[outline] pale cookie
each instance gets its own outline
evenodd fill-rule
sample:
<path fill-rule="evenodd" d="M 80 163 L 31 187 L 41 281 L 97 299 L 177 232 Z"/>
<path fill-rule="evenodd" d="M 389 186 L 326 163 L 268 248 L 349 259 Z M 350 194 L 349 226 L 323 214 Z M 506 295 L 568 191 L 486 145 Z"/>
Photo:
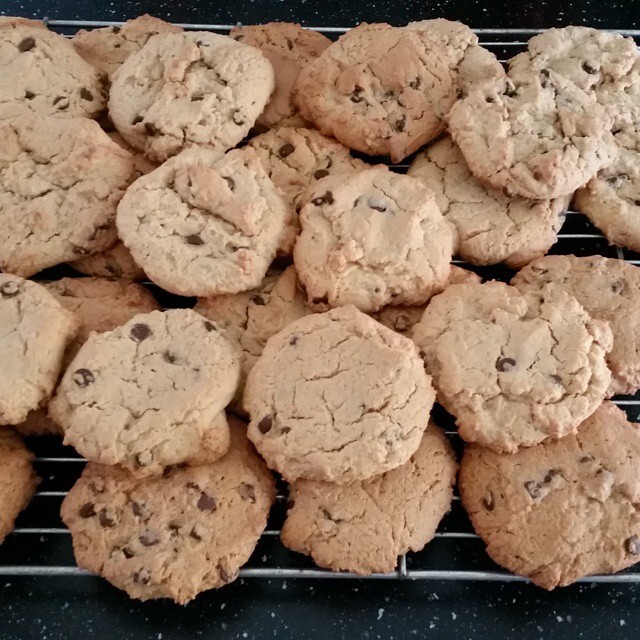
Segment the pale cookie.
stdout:
<path fill-rule="evenodd" d="M 560 288 L 548 286 L 539 293 L 522 294 L 515 288 L 496 281 L 486 283 L 453 285 L 431 301 L 419 323 L 414 327 L 413 338 L 422 351 L 427 371 L 432 375 L 440 403 L 455 416 L 460 436 L 468 442 L 476 442 L 497 451 L 508 452 L 575 433 L 580 423 L 594 411 L 604 398 L 611 380 L 605 357 L 612 347 L 612 338 L 608 323 L 591 318 L 579 303 Z"/>
<path fill-rule="evenodd" d="M 282 529 L 281 540 L 286 547 L 311 556 L 317 565 L 336 571 L 348 571 L 361 575 L 392 572 L 396 566 L 398 556 L 411 551 L 420 551 L 434 536 L 440 520 L 450 509 L 457 469 L 455 454 L 442 430 L 431 423 L 426 430 L 418 448 L 406 463 L 371 479 L 340 485 L 310 480 L 297 480 L 290 486 L 287 518 Z"/>
<path fill-rule="evenodd" d="M 577 300 L 593 318 L 609 322 L 613 337 L 613 347 L 606 357 L 608 366 L 612 373 L 612 381 L 608 392 L 609 396 L 620 393 L 627 394 L 635 393 L 640 387 L 640 305 L 640 268 L 621 260 L 604 258 L 600 256 L 580 257 L 568 256 L 550 256 L 534 261 L 515 276 L 511 283 L 522 291 L 540 291 L 549 282 L 561 287 Z"/>
<path fill-rule="evenodd" d="M 446 48 L 420 31 L 392 27 L 386 24 L 369 24 L 363 23 L 345 34 L 300 71 L 294 90 L 294 101 L 303 116 L 312 122 L 321 132 L 335 137 L 346 146 L 372 155 L 389 155 L 394 162 L 398 162 L 439 134 L 444 127 L 443 118 L 456 99 L 456 77 L 450 66 L 450 60 Z"/>
<path fill-rule="evenodd" d="M 503 192 L 484 185 L 472 175 L 460 151 L 450 137 L 444 137 L 418 154 L 408 170 L 408 175 L 418 179 L 435 194 L 436 202 L 443 215 L 455 227 L 457 238 L 457 254 L 464 260 L 473 264 L 484 265 L 503 262 L 509 267 L 518 268 L 545 254 L 556 241 L 558 232 L 564 220 L 564 213 L 569 201 L 567 197 L 538 201 L 530 200 L 516 196 L 508 197 Z"/>
<path fill-rule="evenodd" d="M 283 239 L 287 209 L 276 188 L 265 172 L 254 150 L 249 148 L 233 150 L 222 156 L 210 150 L 193 148 L 185 151 L 149 174 L 138 179 L 127 191 L 118 208 L 117 222 L 118 232 L 134 259 L 154 282 L 168 291 L 181 295 L 209 296 L 248 290 L 259 286 Z"/>
<path fill-rule="evenodd" d="M 610 132 L 611 119 L 594 99 L 570 81 L 553 71 L 545 69 L 536 74 L 521 74 L 503 78 L 473 91 L 453 106 L 447 117 L 451 136 L 460 149 L 470 169 L 477 178 L 508 195 L 519 195 L 526 198 L 545 200 L 569 195 L 615 159 L 617 146 Z"/>
<path fill-rule="evenodd" d="M 19 24 L 11 28 L 0 28 L 0 121 L 16 117 L 28 110 L 42 116 L 75 117 L 96 117 L 106 105 L 106 93 L 99 72 L 80 57 L 67 39 L 38 25 Z"/>
<path fill-rule="evenodd" d="M 241 375 L 233 405 L 234 410 L 242 412 L 242 398 L 246 377 L 261 354 L 268 339 L 294 321 L 310 313 L 306 305 L 306 298 L 300 289 L 294 266 L 290 266 L 282 273 L 270 271 L 257 289 L 236 294 L 222 295 L 211 298 L 200 298 L 193 309 L 214 322 L 240 345 L 243 354 Z"/>
<path fill-rule="evenodd" d="M 353 307 L 349 306 L 300 318 L 268 340 L 263 352 L 247 377 L 243 404 L 252 418 L 248 434 L 270 467 L 277 470 L 288 481 L 303 478 L 341 483 L 369 478 L 404 464 L 416 450 L 424 432 L 435 395 L 430 380 L 411 341 L 386 328 Z"/>
<path fill-rule="evenodd" d="M 188 147 L 199 146 L 222 152 L 237 145 L 248 133 L 265 106 L 274 88 L 274 72 L 272 66 L 257 49 L 235 41 L 227 36 L 204 32 L 187 32 L 152 36 L 141 50 L 129 56 L 113 76 L 109 100 L 109 114 L 119 132 L 134 147 L 142 151 L 153 161 L 161 162 Z"/>
<path fill-rule="evenodd" d="M 25 508 L 31 499 L 38 483 L 38 479 L 32 467 L 33 455 L 25 446 L 20 437 L 9 429 L 5 428 L 0 430 L 0 543 L 2 543 L 8 534 L 13 530 L 15 521 L 20 512 Z"/>
<path fill-rule="evenodd" d="M 49 406 L 49 414 L 65 430 L 65 443 L 73 445 L 86 459 L 105 464 L 118 464 L 141 475 L 161 472 L 165 467 L 186 462 L 210 462 L 222 456 L 227 450 L 229 436 L 226 421 L 217 417 L 235 393 L 240 367 L 239 349 L 223 336 L 214 323 L 188 309 L 174 310 L 137 315 L 124 325 L 112 331 L 94 335 L 87 340 L 67 370 Z"/>
<path fill-rule="evenodd" d="M 368 168 L 368 164 L 351 156 L 348 149 L 333 139 L 324 136 L 316 130 L 299 127 L 277 127 L 250 140 L 249 145 L 255 149 L 266 172 L 281 192 L 289 211 L 289 219 L 280 252 L 285 255 L 289 255 L 300 231 L 298 216 L 298 207 L 306 189 L 320 179 L 333 174 L 349 174 Z"/>
<path fill-rule="evenodd" d="M 89 276 L 126 278 L 138 281 L 146 279 L 146 275 L 133 259 L 130 252 L 121 241 L 117 241 L 116 243 L 106 250 L 69 263 L 76 271 Z"/>
<path fill-rule="evenodd" d="M 640 561 L 640 513 L 637 506 L 640 501 L 640 430 L 637 423 L 629 423 L 624 412 L 606 401 L 581 426 L 577 433 L 557 441 L 544 443 L 512 455 L 499 454 L 477 446 L 467 447 L 462 460 L 459 483 L 462 502 L 478 534 L 483 540 L 492 559 L 514 573 L 528 577 L 537 585 L 548 590 L 568 585 L 588 575 L 615 573 Z"/>
<path fill-rule="evenodd" d="M 452 230 L 441 214 L 433 194 L 416 179 L 390 171 L 386 166 L 378 166 L 349 176 L 335 175 L 324 178 L 308 190 L 300 214 L 302 229 L 294 250 L 294 260 L 299 277 L 306 289 L 310 305 L 317 309 L 353 304 L 363 311 L 373 312 L 388 304 L 420 305 L 444 288 L 449 274 L 453 242 Z"/>
<path fill-rule="evenodd" d="M 326 36 L 293 23 L 272 22 L 267 24 L 235 27 L 231 29 L 230 36 L 235 40 L 259 49 L 272 65 L 275 73 L 275 90 L 264 110 L 255 123 L 270 128 L 276 126 L 304 126 L 305 122 L 292 102 L 291 95 L 296 79 L 301 68 L 318 57 L 331 43 Z"/>
<path fill-rule="evenodd" d="M 45 268 L 108 248 L 116 239 L 114 223 L 117 204 L 133 177 L 133 162 L 130 154 L 111 141 L 95 122 L 82 118 L 67 119 L 45 118 L 28 115 L 0 124 L 0 269 L 27 277 Z"/>
<path fill-rule="evenodd" d="M 65 349 L 74 336 L 78 328 L 78 323 L 74 316 L 63 308 L 54 297 L 39 284 L 7 274 L 0 274 L 0 351 L 3 363 L 0 378 L 0 425 L 21 423 L 26 419 L 28 412 L 38 407 L 51 393 L 58 378 Z"/>
<path fill-rule="evenodd" d="M 161 33 L 176 33 L 183 32 L 182 28 L 146 14 L 126 22 L 121 26 L 113 26 L 88 30 L 81 29 L 74 36 L 71 41 L 76 50 L 81 57 L 105 75 L 110 76 L 122 65 L 129 56 L 139 51 L 144 46 L 151 36 Z"/>
<path fill-rule="evenodd" d="M 61 516 L 71 532 L 76 560 L 80 567 L 100 575 L 135 599 L 170 598 L 183 605 L 204 590 L 221 587 L 236 579 L 240 567 L 247 562 L 267 524 L 267 518 L 276 493 L 274 479 L 246 439 L 245 426 L 231 418 L 231 442 L 228 453 L 216 462 L 196 467 L 171 469 L 161 477 L 138 479 L 116 468 L 90 463 L 62 503 Z"/>

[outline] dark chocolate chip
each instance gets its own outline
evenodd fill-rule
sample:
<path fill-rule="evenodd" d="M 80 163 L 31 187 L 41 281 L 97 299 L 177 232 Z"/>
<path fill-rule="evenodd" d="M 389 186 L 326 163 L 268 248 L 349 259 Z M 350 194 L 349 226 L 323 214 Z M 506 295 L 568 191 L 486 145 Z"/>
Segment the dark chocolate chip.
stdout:
<path fill-rule="evenodd" d="M 93 101 L 94 97 L 92 93 L 87 89 L 83 87 L 80 91 L 80 97 L 85 100 L 89 101 Z"/>
<path fill-rule="evenodd" d="M 202 539 L 200 535 L 194 530 L 196 529 L 192 529 L 190 532 L 190 537 L 198 541 L 201 541 Z"/>
<path fill-rule="evenodd" d="M 236 35 L 232 37 L 234 38 L 233 39 L 237 41 L 241 41 L 244 37 L 243 35 Z"/>
<path fill-rule="evenodd" d="M 292 335 L 289 339 L 289 343 L 291 346 L 295 346 L 298 342 L 298 338 L 299 339 L 297 335 Z"/>
<path fill-rule="evenodd" d="M 416 77 L 413 81 L 409 82 L 409 86 L 413 89 L 417 89 L 421 86 L 422 82 L 420 77 Z"/>
<path fill-rule="evenodd" d="M 580 463 L 584 463 L 592 461 L 594 459 L 593 456 L 589 455 L 585 455 L 587 456 L 582 456 L 579 460 Z"/>
<path fill-rule="evenodd" d="M 640 555 L 640 538 L 638 535 L 634 535 L 630 537 L 625 541 L 625 548 L 628 553 L 634 555 Z"/>
<path fill-rule="evenodd" d="M 196 95 L 191 97 L 191 102 L 202 101 L 204 98 L 204 96 L 200 95 Z"/>
<path fill-rule="evenodd" d="M 551 482 L 553 478 L 559 475 L 561 475 L 561 471 L 557 469 L 552 469 L 548 471 L 549 472 L 545 475 L 544 482 L 547 484 Z"/>
<path fill-rule="evenodd" d="M 207 331 L 212 332 L 210 331 L 215 331 L 216 329 L 215 325 L 209 321 L 205 321 L 204 326 Z"/>
<path fill-rule="evenodd" d="M 611 290 L 614 294 L 618 294 L 621 293 L 624 289 L 624 281 L 618 280 L 611 284 Z"/>
<path fill-rule="evenodd" d="M 156 545 L 159 541 L 158 535 L 148 532 L 143 535 L 139 537 L 139 540 L 142 545 L 147 547 Z"/>
<path fill-rule="evenodd" d="M 227 183 L 230 190 L 233 191 L 235 188 L 235 182 L 232 178 L 223 176 L 223 178 Z"/>
<path fill-rule="evenodd" d="M 261 433 L 264 434 L 268 433 L 271 430 L 273 422 L 271 416 L 264 416 L 258 424 L 258 428 Z"/>
<path fill-rule="evenodd" d="M 516 364 L 516 360 L 506 357 L 508 358 L 497 358 L 495 365 L 497 370 L 501 372 L 507 372 L 514 368 Z"/>
<path fill-rule="evenodd" d="M 634 199 L 634 205 L 636 206 L 640 206 L 640 199 L 636 199 L 635 201 Z"/>
<path fill-rule="evenodd" d="M 111 528 L 115 526 L 115 521 L 107 515 L 106 509 L 102 509 L 99 514 L 98 520 L 100 525 L 105 528 Z"/>
<path fill-rule="evenodd" d="M 112 28 L 112 33 L 116 34 L 120 33 L 122 27 L 114 26 Z"/>
<path fill-rule="evenodd" d="M 81 517 L 86 519 L 92 517 L 96 515 L 94 503 L 89 502 L 84 504 L 80 507 L 78 512 Z"/>
<path fill-rule="evenodd" d="M 399 132 L 403 132 L 405 130 L 406 122 L 406 116 L 402 114 L 401 118 L 397 119 L 394 124 L 394 127 L 395 131 Z"/>
<path fill-rule="evenodd" d="M 506 85 L 505 89 L 503 93 L 505 96 L 513 98 L 517 95 L 517 91 L 515 87 L 512 82 L 508 81 Z"/>
<path fill-rule="evenodd" d="M 34 37 L 27 37 L 22 40 L 18 45 L 19 51 L 24 52 L 29 51 L 34 48 L 36 43 Z"/>
<path fill-rule="evenodd" d="M 217 503 L 214 497 L 202 492 L 197 504 L 198 509 L 202 511 L 216 511 L 217 507 Z"/>
<path fill-rule="evenodd" d="M 484 507 L 487 511 L 493 511 L 495 506 L 494 499 L 494 497 L 492 493 L 488 493 L 490 494 L 484 498 L 483 497 L 482 503 Z"/>
<path fill-rule="evenodd" d="M 244 116 L 239 110 L 235 110 L 232 115 L 232 119 L 235 124 L 239 126 L 243 125 L 246 121 Z"/>
<path fill-rule="evenodd" d="M 148 122 L 144 122 L 144 126 L 146 134 L 150 136 L 154 136 L 158 135 L 159 131 L 157 127 L 152 123 Z"/>
<path fill-rule="evenodd" d="M 541 496 L 541 487 L 539 483 L 535 481 L 528 481 L 524 483 L 525 490 L 529 493 L 531 498 L 536 499 Z"/>
<path fill-rule="evenodd" d="M 89 370 L 85 368 L 81 368 L 76 370 L 73 374 L 73 380 L 77 386 L 81 388 L 85 388 L 94 382 L 95 380 L 94 374 Z"/>
<path fill-rule="evenodd" d="M 394 320 L 394 330 L 402 332 L 406 331 L 410 328 L 411 322 L 409 316 L 403 314 L 399 314 Z"/>
<path fill-rule="evenodd" d="M 256 498 L 255 489 L 253 485 L 245 483 L 241 483 L 239 486 L 238 491 L 240 495 L 243 500 L 248 501 L 255 504 Z"/>
<path fill-rule="evenodd" d="M 135 125 L 143 121 L 143 117 L 141 115 L 137 115 L 133 118 L 132 123 L 132 125 Z"/>
<path fill-rule="evenodd" d="M 141 569 L 133 574 L 133 581 L 137 583 L 145 585 L 149 584 L 151 577 L 149 571 L 145 569 Z"/>
<path fill-rule="evenodd" d="M 352 102 L 357 103 L 361 102 L 365 99 L 360 95 L 363 91 L 362 87 L 356 86 L 351 94 L 350 98 Z"/>
<path fill-rule="evenodd" d="M 333 204 L 334 200 L 332 192 L 328 191 L 321 196 L 319 196 L 311 200 L 312 204 L 319 206 L 323 204 Z"/>
<path fill-rule="evenodd" d="M 130 559 L 134 557 L 134 554 L 129 548 L 125 547 L 122 549 L 123 555 L 124 553 L 125 558 Z"/>
<path fill-rule="evenodd" d="M 204 244 L 204 242 L 200 236 L 196 234 L 194 234 L 186 237 L 185 239 L 188 245 L 200 246 Z"/>
<path fill-rule="evenodd" d="M 326 519 L 332 520 L 332 517 L 330 513 L 327 509 L 323 508 L 321 508 L 321 511 L 323 515 Z"/>
<path fill-rule="evenodd" d="M 131 339 L 137 342 L 141 342 L 149 337 L 152 333 L 151 329 L 147 324 L 141 323 L 137 323 L 131 328 L 130 335 Z"/>
<path fill-rule="evenodd" d="M 314 178 L 316 179 L 320 179 L 325 177 L 329 175 L 329 171 L 325 169 L 319 169 L 314 172 Z"/>
<path fill-rule="evenodd" d="M 327 296 L 323 296 L 321 297 L 314 297 L 312 300 L 312 304 L 317 305 L 324 305 L 328 304 L 328 300 Z"/>
<path fill-rule="evenodd" d="M 195 483 L 190 481 L 191 482 L 187 482 L 186 486 L 189 488 L 198 490 L 199 491 L 200 491 L 200 487 Z"/>
<path fill-rule="evenodd" d="M 32 92 L 27 90 L 24 95 L 25 99 L 30 100 L 34 98 L 35 98 L 35 94 Z"/>
<path fill-rule="evenodd" d="M 0 294 L 5 298 L 11 298 L 16 296 L 20 291 L 20 283 L 14 280 L 10 280 L 3 283 L 0 287 Z"/>
<path fill-rule="evenodd" d="M 287 46 L 290 51 L 293 50 L 294 46 L 294 45 L 291 39 L 287 38 L 286 39 Z"/>
<path fill-rule="evenodd" d="M 582 63 L 582 69 L 588 74 L 593 75 L 597 73 L 597 69 L 594 67 L 589 63 L 585 61 L 585 62 Z"/>
<path fill-rule="evenodd" d="M 279 149 L 278 153 L 279 157 L 284 158 L 294 152 L 295 148 L 293 145 L 288 143 L 284 145 Z"/>
<path fill-rule="evenodd" d="M 163 352 L 163 357 L 164 361 L 170 364 L 174 364 L 176 360 L 176 357 L 168 351 Z"/>
<path fill-rule="evenodd" d="M 495 98 L 491 96 L 485 96 L 485 101 L 490 104 L 491 104 L 495 102 Z"/>
<path fill-rule="evenodd" d="M 264 299 L 261 295 L 256 295 L 251 297 L 251 302 L 258 306 L 265 306 L 266 304 L 265 300 Z"/>
<path fill-rule="evenodd" d="M 145 514 L 144 506 L 137 502 L 133 502 L 132 505 L 132 510 L 135 516 L 143 518 Z"/>

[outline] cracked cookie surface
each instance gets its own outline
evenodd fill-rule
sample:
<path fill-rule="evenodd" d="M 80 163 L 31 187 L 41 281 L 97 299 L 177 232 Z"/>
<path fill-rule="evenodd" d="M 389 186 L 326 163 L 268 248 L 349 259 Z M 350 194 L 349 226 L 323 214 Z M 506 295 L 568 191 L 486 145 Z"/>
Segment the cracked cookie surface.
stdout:
<path fill-rule="evenodd" d="M 404 464 L 419 446 L 434 399 L 434 391 L 415 347 L 410 341 L 376 322 L 351 306 L 302 317 L 268 340 L 262 354 L 248 375 L 243 403 L 252 420 L 248 430 L 249 437 L 269 465 L 290 481 L 301 478 L 343 483 L 370 477 Z"/>
<path fill-rule="evenodd" d="M 214 463 L 188 468 L 174 468 L 161 477 L 138 479 L 116 468 L 90 463 L 63 502 L 61 514 L 72 535 L 75 556 L 79 566 L 100 575 L 135 599 L 170 598 L 183 605 L 204 590 L 221 587 L 236 579 L 240 567 L 249 559 L 267 523 L 268 514 L 276 494 L 274 479 L 246 439 L 245 426 L 230 417 L 231 445 L 226 455 Z"/>
<path fill-rule="evenodd" d="M 317 565 L 336 571 L 349 571 L 362 575 L 391 572 L 396 567 L 398 556 L 410 551 L 420 551 L 434 536 L 439 522 L 450 508 L 457 469 L 455 454 L 442 430 L 430 422 L 418 448 L 406 463 L 375 478 L 341 485 L 310 480 L 297 480 L 290 486 L 287 518 L 283 526 L 281 537 L 284 545 L 292 550 L 310 555 Z"/>
<path fill-rule="evenodd" d="M 256 49 L 225 36 L 206 32 L 186 32 L 152 36 L 140 51 L 131 55 L 113 75 L 109 101 L 109 114 L 120 134 L 134 147 L 142 151 L 153 161 L 162 162 L 186 148 L 198 146 L 222 152 L 237 145 L 248 133 L 265 106 L 274 88 L 274 71 L 267 59 Z"/>
<path fill-rule="evenodd" d="M 637 424 L 628 422 L 625 413 L 606 401 L 580 428 L 576 434 L 509 455 L 499 454 L 477 446 L 466 447 L 462 460 L 459 483 L 462 503 L 468 513 L 476 531 L 483 540 L 492 559 L 514 573 L 528 577 L 537 585 L 549 590 L 559 586 L 566 586 L 585 576 L 619 571 L 640 561 L 640 513 L 637 506 L 640 501 L 640 431 Z"/>
<path fill-rule="evenodd" d="M 169 291 L 181 295 L 208 296 L 249 290 L 259 286 L 282 241 L 287 213 L 286 207 L 276 188 L 265 172 L 255 151 L 249 148 L 233 150 L 222 156 L 210 150 L 193 148 L 185 151 L 136 181 L 127 191 L 118 208 L 117 225 L 119 234 L 135 260 L 155 283 Z"/>
<path fill-rule="evenodd" d="M 460 436 L 468 442 L 475 442 L 499 451 L 508 452 L 574 433 L 581 422 L 595 410 L 605 397 L 611 378 L 605 358 L 612 346 L 612 338 L 608 323 L 592 318 L 574 298 L 558 287 L 548 286 L 538 293 L 521 293 L 514 287 L 495 281 L 485 283 L 453 285 L 432 299 L 419 323 L 414 327 L 413 338 L 421 350 L 427 371 L 432 375 L 440 403 L 455 416 Z"/>
<path fill-rule="evenodd" d="M 65 431 L 65 442 L 72 445 L 89 460 L 112 465 L 118 464 L 140 475 L 159 473 L 168 466 L 185 462 L 196 464 L 210 462 L 222 456 L 228 448 L 228 427 L 221 412 L 234 395 L 240 370 L 240 354 L 237 347 L 224 337 L 213 322 L 189 309 L 135 315 L 129 322 L 114 330 L 92 336 L 85 342 L 65 373 L 54 397 L 49 404 L 49 414 Z"/>
<path fill-rule="evenodd" d="M 386 166 L 380 165 L 348 176 L 336 175 L 325 177 L 306 192 L 300 215 L 302 230 L 294 249 L 294 260 L 298 274 L 306 290 L 310 305 L 317 309 L 353 304 L 363 311 L 373 312 L 388 304 L 420 305 L 444 288 L 449 274 L 454 235 L 435 202 L 434 194 L 416 179 L 392 172 Z"/>

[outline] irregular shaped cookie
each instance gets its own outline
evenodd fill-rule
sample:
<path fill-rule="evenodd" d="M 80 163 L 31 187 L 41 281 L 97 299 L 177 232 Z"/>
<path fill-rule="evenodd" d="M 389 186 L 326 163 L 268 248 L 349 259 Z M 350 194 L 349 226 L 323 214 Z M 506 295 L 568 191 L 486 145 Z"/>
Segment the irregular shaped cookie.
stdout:
<path fill-rule="evenodd" d="M 242 367 L 240 380 L 233 403 L 234 410 L 242 412 L 242 397 L 246 377 L 261 354 L 268 339 L 294 321 L 310 313 L 306 305 L 306 298 L 300 289 L 294 266 L 290 266 L 281 273 L 270 271 L 257 289 L 236 294 L 222 295 L 211 298 L 200 298 L 193 309 L 213 321 L 226 332 L 226 335 L 237 341 L 242 351 Z"/>
<path fill-rule="evenodd" d="M 520 448 L 575 433 L 580 423 L 596 409 L 605 396 L 611 380 L 605 357 L 612 347 L 612 338 L 608 323 L 590 317 L 576 300 L 558 287 L 547 286 L 539 293 L 522 294 L 515 288 L 496 281 L 486 283 L 453 285 L 431 301 L 419 323 L 414 327 L 413 338 L 422 351 L 427 371 L 433 376 L 439 402 L 455 416 L 460 436 L 466 441 L 478 443 L 500 452 L 513 452 Z"/>
<path fill-rule="evenodd" d="M 416 179 L 389 171 L 386 166 L 379 166 L 347 176 L 335 175 L 324 178 L 307 191 L 300 215 L 302 230 L 294 250 L 294 261 L 301 281 L 306 289 L 310 305 L 318 310 L 352 303 L 363 311 L 373 312 L 388 304 L 420 305 L 444 288 L 449 274 L 453 240 L 451 229 L 440 213 L 433 194 Z"/>
<path fill-rule="evenodd" d="M 199 146 L 222 152 L 238 144 L 247 134 L 266 104 L 275 86 L 273 67 L 258 50 L 222 35 L 195 31 L 182 33 L 164 33 L 151 37 L 141 50 L 129 56 L 113 76 L 109 100 L 109 114 L 121 135 L 134 147 L 142 151 L 153 161 L 162 162 L 188 147 Z"/>
<path fill-rule="evenodd" d="M 183 152 L 147 175 L 140 178 L 128 189 L 119 206 L 117 220 L 118 232 L 135 260 L 155 283 L 167 290 L 180 295 L 208 296 L 249 290 L 259 286 L 282 240 L 287 212 L 285 204 L 265 172 L 254 150 L 248 148 L 233 150 L 222 156 L 210 150 L 193 148 Z"/>
<path fill-rule="evenodd" d="M 126 278 L 138 281 L 146 279 L 146 275 L 133 259 L 130 252 L 121 241 L 117 241 L 114 245 L 102 252 L 94 254 L 72 262 L 70 264 L 75 270 L 89 276 Z"/>
<path fill-rule="evenodd" d="M 270 508 L 275 498 L 274 479 L 246 439 L 244 425 L 231 418 L 231 442 L 228 454 L 214 463 L 188 468 L 173 468 L 161 477 L 138 479 L 116 468 L 90 463 L 62 503 L 61 515 L 72 535 L 76 560 L 79 566 L 101 576 L 136 599 L 170 598 L 183 605 L 204 590 L 221 587 L 236 579 L 240 567 L 249 559 L 266 525 Z"/>
<path fill-rule="evenodd" d="M 79 56 L 67 39 L 38 25 L 19 24 L 8 28 L 0 28 L 0 121 L 17 117 L 27 111 L 43 116 L 72 117 L 96 117 L 106 105 L 106 94 L 100 73 Z"/>
<path fill-rule="evenodd" d="M 78 322 L 72 314 L 64 309 L 50 293 L 39 284 L 7 274 L 0 274 L 0 350 L 3 362 L 3 373 L 0 377 L 0 425 L 17 424 L 24 421 L 29 411 L 35 409 L 50 395 L 57 380 L 65 349 L 78 329 Z"/>
<path fill-rule="evenodd" d="M 421 440 L 434 399 L 433 389 L 415 348 L 410 341 L 381 325 L 353 307 L 349 306 L 300 318 L 268 340 L 262 354 L 248 375 L 243 403 L 251 418 L 248 435 L 269 466 L 282 474 L 287 481 L 303 478 L 342 483 L 365 479 L 404 464 L 416 450 Z"/>
<path fill-rule="evenodd" d="M 111 465 L 118 464 L 140 475 L 158 473 L 168 466 L 185 462 L 210 462 L 222 456 L 228 448 L 228 429 L 225 421 L 217 417 L 234 395 L 239 375 L 240 357 L 238 348 L 223 336 L 214 323 L 187 309 L 138 314 L 124 325 L 112 331 L 94 335 L 87 340 L 68 368 L 49 406 L 49 414 L 65 430 L 65 443 L 72 444 L 86 459 Z"/>
<path fill-rule="evenodd" d="M 367 168 L 368 164 L 351 156 L 348 149 L 333 139 L 328 138 L 315 130 L 301 127 L 277 127 L 250 140 L 249 145 L 255 149 L 265 170 L 274 183 L 281 191 L 289 212 L 289 218 L 284 239 L 280 249 L 281 254 L 289 255 L 300 231 L 298 216 L 298 206 L 306 189 L 320 179 L 329 175 L 354 173 Z"/>
<path fill-rule="evenodd" d="M 28 115 L 0 124 L 0 265 L 3 270 L 27 277 L 45 268 L 108 248 L 116 239 L 114 224 L 117 204 L 133 177 L 134 168 L 131 155 L 110 140 L 95 122 L 82 118 L 67 119 L 45 118 Z"/>
<path fill-rule="evenodd" d="M 487 551 L 494 561 L 513 572 L 530 578 L 535 584 L 548 590 L 570 584 L 588 575 L 617 572 L 640 561 L 640 514 L 636 506 L 640 500 L 640 431 L 638 424 L 628 422 L 625 413 L 606 401 L 581 426 L 577 433 L 557 441 L 544 443 L 512 455 L 499 454 L 484 448 L 474 446 L 466 447 L 461 465 L 459 483 L 462 502 L 478 534 L 487 545 Z"/>
<path fill-rule="evenodd" d="M 418 154 L 408 170 L 408 175 L 418 179 L 435 194 L 437 204 L 445 218 L 453 225 L 457 233 L 457 254 L 469 263 L 482 265 L 503 262 L 513 268 L 518 268 L 545 254 L 556 241 L 558 232 L 564 220 L 564 212 L 568 204 L 568 198 L 564 197 L 551 200 L 534 201 L 516 196 L 508 197 L 503 192 L 484 185 L 472 175 L 462 154 L 450 137 L 444 137 Z"/>
<path fill-rule="evenodd" d="M 8 534 L 13 530 L 15 521 L 18 515 L 27 505 L 31 499 L 38 483 L 38 479 L 32 467 L 33 455 L 25 446 L 20 437 L 8 428 L 0 429 L 0 543 L 2 543 Z"/>
<path fill-rule="evenodd" d="M 569 195 L 615 159 L 617 148 L 610 131 L 611 119 L 594 99 L 564 77 L 551 70 L 543 69 L 537 74 L 515 74 L 471 91 L 453 106 L 447 117 L 451 136 L 460 149 L 470 169 L 476 177 L 508 195 L 519 195 L 526 198 L 545 200 Z"/>
<path fill-rule="evenodd" d="M 182 28 L 168 23 L 158 18 L 146 14 L 126 22 L 121 26 L 114 26 L 87 30 L 81 29 L 74 36 L 71 41 L 76 50 L 81 57 L 105 75 L 110 76 L 119 68 L 130 55 L 137 52 L 144 46 L 151 36 L 161 33 L 176 33 L 183 32 Z"/>
<path fill-rule="evenodd" d="M 229 34 L 235 40 L 259 49 L 273 66 L 275 73 L 275 90 L 264 110 L 255 123 L 267 127 L 282 126 L 304 126 L 305 122 L 292 102 L 291 93 L 301 67 L 317 58 L 331 43 L 326 36 L 293 23 L 272 22 L 266 24 L 234 27 Z"/>
<path fill-rule="evenodd" d="M 430 423 L 417 450 L 406 463 L 371 479 L 341 485 L 310 480 L 297 480 L 290 486 L 289 507 L 281 536 L 284 545 L 295 551 L 310 555 L 317 565 L 336 571 L 348 571 L 361 575 L 394 571 L 399 555 L 412 551 L 420 551 L 434 536 L 439 522 L 450 508 L 457 469 L 455 454 L 442 430 Z"/>
<path fill-rule="evenodd" d="M 450 67 L 450 61 L 446 49 L 421 31 L 392 27 L 386 24 L 368 24 L 364 23 L 343 35 L 317 58 L 300 71 L 294 90 L 294 101 L 303 116 L 312 122 L 321 132 L 335 137 L 348 147 L 374 155 L 389 155 L 394 163 L 399 161 L 438 135 L 444 126 L 442 119 L 456 99 L 456 78 Z"/>
<path fill-rule="evenodd" d="M 610 259 L 599 256 L 579 257 L 567 255 L 563 256 L 548 256 L 533 262 L 516 274 L 511 283 L 522 291 L 541 291 L 549 282 L 560 286 L 578 301 L 592 317 L 609 323 L 613 336 L 613 347 L 606 357 L 608 366 L 613 374 L 608 396 L 620 393 L 631 394 L 640 389 L 640 344 L 637 339 L 640 334 L 640 269 L 622 260 Z"/>

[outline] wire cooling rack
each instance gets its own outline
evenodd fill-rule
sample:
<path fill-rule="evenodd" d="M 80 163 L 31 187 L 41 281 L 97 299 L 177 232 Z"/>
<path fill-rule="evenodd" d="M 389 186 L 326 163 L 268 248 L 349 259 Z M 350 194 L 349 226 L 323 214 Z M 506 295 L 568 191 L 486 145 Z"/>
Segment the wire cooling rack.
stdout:
<path fill-rule="evenodd" d="M 85 463 L 70 447 L 65 447 L 54 437 L 29 438 L 29 445 L 36 454 L 36 469 L 42 481 L 32 502 L 19 518 L 16 528 L 0 547 L 0 576 L 76 576 L 85 578 L 91 574 L 75 566 L 70 534 L 61 521 L 59 511 L 62 500 L 80 474 Z M 469 581 L 524 582 L 524 578 L 510 574 L 495 565 L 486 555 L 482 541 L 475 534 L 456 494 L 450 512 L 442 521 L 435 538 L 423 551 L 400 556 L 394 573 L 370 575 L 368 579 L 452 580 Z M 336 573 L 316 568 L 308 558 L 288 551 L 280 542 L 279 535 L 286 511 L 286 487 L 282 483 L 267 526 L 250 561 L 240 572 L 242 578 L 317 578 L 350 579 L 359 577 L 348 573 Z M 557 241 L 550 254 L 600 255 L 622 259 L 640 266 L 640 254 L 610 246 L 600 232 L 582 215 L 569 210 Z M 504 61 L 524 49 L 528 39 L 540 31 L 523 29 L 477 29 L 481 43 Z M 119 26 L 120 22 L 68 21 L 43 19 L 50 28 L 68 37 L 80 28 Z M 600 583 L 640 583 L 640 570 L 631 568 L 618 574 L 585 578 L 581 582 Z M 509 280 L 514 273 L 502 266 L 484 267 L 470 266 L 461 261 L 453 261 L 475 271 L 486 279 Z M 634 396 L 618 396 L 613 401 L 628 413 L 629 419 L 640 423 L 640 392 Z M 435 419 L 444 427 L 458 453 L 462 448 L 452 418 L 437 407 Z M 174 297 L 147 283 L 162 304 L 168 307 L 189 305 L 189 299 Z M 40 274 L 42 281 L 78 275 L 67 267 L 59 267 Z M 186 29 L 204 30 L 226 33 L 235 25 L 183 24 Z M 333 38 L 346 31 L 346 27 L 313 27 Z M 617 32 L 640 40 L 640 29 Z M 403 173 L 408 166 L 407 162 L 392 167 Z"/>

